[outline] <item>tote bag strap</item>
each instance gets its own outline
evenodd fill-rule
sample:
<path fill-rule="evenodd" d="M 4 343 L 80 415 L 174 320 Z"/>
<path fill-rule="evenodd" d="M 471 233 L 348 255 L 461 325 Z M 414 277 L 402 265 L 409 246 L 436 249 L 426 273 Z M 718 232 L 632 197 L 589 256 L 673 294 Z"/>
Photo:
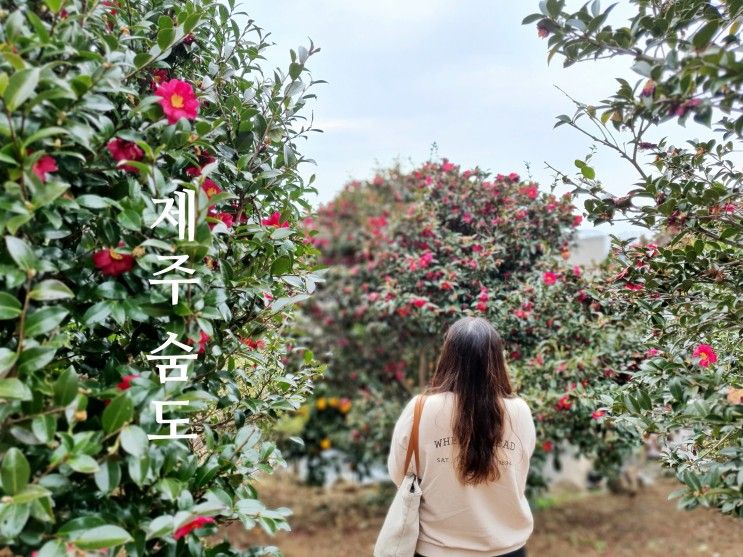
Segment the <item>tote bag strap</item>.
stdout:
<path fill-rule="evenodd" d="M 419 446 L 419 428 L 423 407 L 425 403 L 426 397 L 425 395 L 419 395 L 416 401 L 412 429 L 408 444 L 403 474 L 406 475 L 410 466 L 411 458 L 414 454 L 415 459 L 416 473 L 420 477 Z"/>

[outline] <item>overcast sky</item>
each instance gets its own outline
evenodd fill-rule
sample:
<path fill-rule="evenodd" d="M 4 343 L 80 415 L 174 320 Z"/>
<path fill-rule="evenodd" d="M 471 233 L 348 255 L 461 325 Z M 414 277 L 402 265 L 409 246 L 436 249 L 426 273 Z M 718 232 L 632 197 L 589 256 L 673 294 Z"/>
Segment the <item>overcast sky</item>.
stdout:
<path fill-rule="evenodd" d="M 538 38 L 535 25 L 521 26 L 523 17 L 538 10 L 537 0 L 243 0 L 242 6 L 276 43 L 269 55 L 269 64 L 288 67 L 288 50 L 308 42 L 308 36 L 323 50 L 308 63 L 314 78 L 329 81 L 317 88 L 318 99 L 313 107 L 317 124 L 325 133 L 312 136 L 301 152 L 317 161 L 317 166 L 304 172 L 316 174 L 320 203 L 331 199 L 347 180 L 370 178 L 377 167 L 389 166 L 396 158 L 409 165 L 426 161 L 435 142 L 439 154 L 466 168 L 477 166 L 494 172 L 526 174 L 526 163 L 530 164 L 533 177 L 547 187 L 552 181 L 552 173 L 544 163 L 574 173 L 573 161 L 586 155 L 592 142 L 567 127 L 552 129 L 557 114 L 574 112 L 570 101 L 557 87 L 584 102 L 597 102 L 616 91 L 616 76 L 623 75 L 633 82 L 642 78 L 628 71 L 630 60 L 584 63 L 564 70 L 560 59 L 546 64 L 546 40 Z M 630 189 L 635 178 L 630 166 L 604 149 L 593 165 L 611 193 L 620 194 Z M 618 225 L 612 232 L 627 232 L 626 226 Z"/>

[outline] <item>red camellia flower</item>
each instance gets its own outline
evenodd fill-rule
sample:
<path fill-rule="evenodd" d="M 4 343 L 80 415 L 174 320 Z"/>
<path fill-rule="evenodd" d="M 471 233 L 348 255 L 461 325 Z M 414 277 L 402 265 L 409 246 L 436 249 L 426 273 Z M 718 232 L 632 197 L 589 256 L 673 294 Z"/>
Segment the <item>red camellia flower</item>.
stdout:
<path fill-rule="evenodd" d="M 602 409 L 598 409 L 593 411 L 591 416 L 593 420 L 598 420 L 606 415 L 606 411 Z"/>
<path fill-rule="evenodd" d="M 175 531 L 173 537 L 177 540 L 185 536 L 191 532 L 197 529 L 201 528 L 205 525 L 215 523 L 214 518 L 210 517 L 199 516 L 194 519 L 188 522 L 176 530 Z"/>
<path fill-rule="evenodd" d="M 211 199 L 213 196 L 218 194 L 222 192 L 221 188 L 210 178 L 206 178 L 201 186 L 202 190 L 207 194 L 207 198 Z"/>
<path fill-rule="evenodd" d="M 44 155 L 32 165 L 32 172 L 38 177 L 41 182 L 46 182 L 48 173 L 56 172 L 58 169 L 55 159 L 48 155 Z"/>
<path fill-rule="evenodd" d="M 107 148 L 113 159 L 117 161 L 122 161 L 126 160 L 133 161 L 140 161 L 144 156 L 144 152 L 136 143 L 117 138 L 115 138 L 107 143 Z M 136 173 L 138 169 L 130 165 L 123 164 L 125 165 L 118 165 L 117 167 L 126 171 Z"/>
<path fill-rule="evenodd" d="M 543 275 L 543 280 L 544 284 L 549 285 L 553 285 L 557 282 L 558 276 L 556 273 L 552 272 L 545 272 Z"/>
<path fill-rule="evenodd" d="M 159 85 L 155 91 L 155 95 L 162 98 L 160 102 L 164 113 L 168 120 L 169 124 L 174 124 L 183 117 L 189 120 L 195 119 L 198 113 L 199 106 L 199 102 L 194 92 L 192 87 L 189 83 L 176 79 L 172 79 Z"/>
<path fill-rule="evenodd" d="M 420 308 L 424 307 L 428 302 L 426 299 L 422 298 L 416 298 L 411 302 L 415 307 Z"/>
<path fill-rule="evenodd" d="M 217 212 L 211 211 L 207 214 L 212 217 L 220 220 L 224 223 L 227 228 L 231 228 L 234 223 L 234 217 L 231 213 L 223 212 Z M 208 223 L 211 230 L 217 225 L 214 223 Z"/>
<path fill-rule="evenodd" d="M 522 309 L 518 309 L 514 311 L 514 315 L 518 318 L 521 319 L 525 319 L 528 317 L 528 313 Z"/>
<path fill-rule="evenodd" d="M 553 442 L 549 440 L 545 440 L 542 444 L 542 449 L 546 452 L 550 452 L 553 450 L 554 446 Z"/>
<path fill-rule="evenodd" d="M 717 360 L 717 356 L 713 349 L 711 345 L 705 344 L 700 344 L 693 350 L 693 357 L 697 358 L 699 359 L 698 364 L 702 367 L 707 367 L 711 364 L 714 364 Z"/>
<path fill-rule="evenodd" d="M 279 211 L 276 211 L 268 218 L 261 221 L 264 226 L 271 226 L 279 228 L 284 228 L 289 227 L 289 221 L 281 221 L 281 215 Z"/>
<path fill-rule="evenodd" d="M 168 80 L 169 76 L 167 70 L 163 68 L 156 68 L 151 72 L 152 80 L 152 90 L 155 91 L 160 84 Z"/>
<path fill-rule="evenodd" d="M 546 26 L 537 24 L 537 28 L 538 36 L 541 38 L 546 38 L 550 34 L 549 30 Z"/>
<path fill-rule="evenodd" d="M 129 271 L 134 267 L 135 261 L 134 257 L 130 255 L 120 253 L 112 248 L 100 250 L 94 253 L 92 257 L 94 265 L 101 271 L 103 275 L 110 276 L 117 276 Z"/>
<path fill-rule="evenodd" d="M 583 218 L 581 215 L 575 215 L 573 218 L 572 226 L 574 227 L 578 227 L 582 222 Z"/>
<path fill-rule="evenodd" d="M 245 338 L 241 340 L 246 346 L 252 350 L 257 350 L 265 348 L 266 344 L 264 340 L 261 339 L 255 340 L 251 338 Z"/>
<path fill-rule="evenodd" d="M 648 358 L 652 358 L 657 356 L 660 354 L 660 350 L 656 348 L 649 348 L 645 353 L 645 357 Z"/>
<path fill-rule="evenodd" d="M 125 391 L 131 387 L 132 381 L 141 376 L 138 374 L 131 374 L 129 375 L 125 375 L 122 379 L 117 385 L 117 389 L 121 391 Z"/>
<path fill-rule="evenodd" d="M 640 291 L 644 288 L 643 284 L 637 283 L 633 283 L 629 282 L 625 284 L 625 288 L 626 290 L 635 291 Z"/>
<path fill-rule="evenodd" d="M 204 331 L 200 331 L 200 335 L 198 345 L 198 353 L 204 353 L 206 350 L 206 346 L 209 340 L 210 340 L 210 336 L 205 333 Z"/>
<path fill-rule="evenodd" d="M 569 395 L 563 395 L 558 401 L 556 405 L 556 409 L 563 411 L 571 409 L 572 403 L 569 398 Z"/>

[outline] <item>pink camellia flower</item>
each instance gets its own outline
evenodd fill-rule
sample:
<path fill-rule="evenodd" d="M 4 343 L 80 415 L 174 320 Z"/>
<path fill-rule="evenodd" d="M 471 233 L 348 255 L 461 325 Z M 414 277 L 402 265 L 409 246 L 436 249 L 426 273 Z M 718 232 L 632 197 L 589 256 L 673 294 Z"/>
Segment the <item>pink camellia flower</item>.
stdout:
<path fill-rule="evenodd" d="M 210 339 L 210 336 L 205 333 L 204 331 L 200 331 L 199 335 L 198 348 L 198 353 L 205 353 L 206 349 L 206 345 L 207 345 Z"/>
<path fill-rule="evenodd" d="M 660 354 L 660 350 L 656 348 L 649 348 L 645 353 L 645 357 L 648 358 L 652 358 L 657 356 Z"/>
<path fill-rule="evenodd" d="M 520 177 L 518 173 L 512 172 L 508 175 L 508 179 L 513 182 L 515 182 L 519 181 Z"/>
<path fill-rule="evenodd" d="M 542 444 L 542 449 L 546 452 L 552 452 L 554 446 L 553 442 L 549 440 L 545 440 Z"/>
<path fill-rule="evenodd" d="M 162 98 L 160 102 L 164 113 L 168 120 L 169 124 L 174 124 L 183 117 L 189 120 L 194 120 L 198 113 L 200 103 L 195 94 L 192 87 L 189 83 L 176 79 L 172 79 L 159 85 L 155 91 L 155 95 Z"/>
<path fill-rule="evenodd" d="M 573 218 L 572 226 L 575 227 L 579 227 L 583 220 L 583 217 L 580 215 L 575 215 Z"/>
<path fill-rule="evenodd" d="M 480 301 L 476 304 L 476 308 L 478 311 L 483 313 L 487 311 L 488 307 L 488 305 L 486 301 Z"/>
<path fill-rule="evenodd" d="M 442 290 L 448 291 L 453 289 L 453 285 L 451 282 L 444 280 L 439 284 L 439 288 Z"/>
<path fill-rule="evenodd" d="M 423 254 L 419 257 L 418 262 L 421 268 L 425 268 L 426 267 L 432 262 L 434 258 L 433 254 L 429 251 Z"/>
<path fill-rule="evenodd" d="M 447 160 L 448 159 L 443 159 L 443 161 L 441 165 L 441 170 L 444 172 L 448 172 L 452 171 L 455 167 L 455 165 Z"/>
<path fill-rule="evenodd" d="M 645 84 L 641 92 L 641 96 L 645 97 L 649 97 L 653 95 L 655 91 L 656 85 L 654 81 L 652 80 L 648 80 Z"/>
<path fill-rule="evenodd" d="M 535 184 L 531 184 L 520 188 L 520 192 L 528 197 L 533 200 L 538 197 L 538 188 Z M 516 175 L 516 180 L 518 180 L 518 175 Z M 511 179 L 510 176 L 509 174 L 509 179 Z"/>
<path fill-rule="evenodd" d="M 606 415 L 606 410 L 602 409 L 598 409 L 593 411 L 591 416 L 593 420 L 598 420 Z"/>
<path fill-rule="evenodd" d="M 382 176 L 378 175 L 376 175 L 373 180 L 372 183 L 374 186 L 380 186 L 384 184 L 384 179 Z"/>
<path fill-rule="evenodd" d="M 557 282 L 558 276 L 556 273 L 552 272 L 545 272 L 543 275 L 543 280 L 544 284 L 549 285 L 553 285 Z"/>
<path fill-rule="evenodd" d="M 550 33 L 549 29 L 546 26 L 537 24 L 537 32 L 539 37 L 542 38 L 546 38 Z"/>
<path fill-rule="evenodd" d="M 629 282 L 625 284 L 625 288 L 626 290 L 635 291 L 639 291 L 643 290 L 644 286 L 643 284 L 639 283 L 633 283 Z"/>
<path fill-rule="evenodd" d="M 138 374 L 130 374 L 124 376 L 121 381 L 117 385 L 117 389 L 121 391 L 128 390 L 131 386 L 133 380 L 141 376 Z"/>
<path fill-rule="evenodd" d="M 514 314 L 517 318 L 522 319 L 526 319 L 528 316 L 528 312 L 527 312 L 522 309 L 518 309 L 514 311 Z"/>
<path fill-rule="evenodd" d="M 574 265 L 572 271 L 574 276 L 576 277 L 580 277 L 582 273 L 581 269 L 579 265 Z"/>
<path fill-rule="evenodd" d="M 557 410 L 565 411 L 570 409 L 572 405 L 572 403 L 569 398 L 569 395 L 563 395 L 558 401 L 556 405 Z"/>
<path fill-rule="evenodd" d="M 711 345 L 707 344 L 700 344 L 693 350 L 693 357 L 697 358 L 699 359 L 698 364 L 702 367 L 707 367 L 711 364 L 714 364 L 717 360 L 717 355 L 714 351 Z"/>
<path fill-rule="evenodd" d="M 215 523 L 214 518 L 210 517 L 199 516 L 194 519 L 188 522 L 179 528 L 175 530 L 173 537 L 177 540 L 185 536 L 191 532 L 197 529 L 201 528 L 206 525 Z"/>
<path fill-rule="evenodd" d="M 93 264 L 106 276 L 117 276 L 130 271 L 134 266 L 135 262 L 135 258 L 131 255 L 119 253 L 112 248 L 97 251 L 92 256 Z"/>
<path fill-rule="evenodd" d="M 140 161 L 144 156 L 144 151 L 135 143 L 119 138 L 114 138 L 107 143 L 107 149 L 115 161 Z M 128 172 L 137 173 L 138 169 L 130 165 L 123 164 L 116 167 Z"/>
<path fill-rule="evenodd" d="M 270 226 L 278 228 L 284 228 L 289 227 L 289 221 L 281 221 L 281 215 L 279 211 L 275 211 L 269 218 L 261 220 L 261 223 L 265 226 Z"/>
<path fill-rule="evenodd" d="M 524 210 L 518 210 L 514 215 L 516 220 L 521 220 L 525 219 L 528 215 L 528 213 Z"/>
<path fill-rule="evenodd" d="M 48 155 L 44 155 L 32 165 L 32 172 L 38 177 L 41 182 L 46 182 L 47 178 L 47 174 L 58 171 L 58 168 L 55 159 Z"/>

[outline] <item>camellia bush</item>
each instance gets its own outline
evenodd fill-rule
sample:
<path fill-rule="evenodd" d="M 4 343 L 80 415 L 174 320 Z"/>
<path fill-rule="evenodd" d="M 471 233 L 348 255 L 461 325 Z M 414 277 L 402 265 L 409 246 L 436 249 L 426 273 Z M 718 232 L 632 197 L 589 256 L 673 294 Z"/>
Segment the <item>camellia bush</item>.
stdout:
<path fill-rule="evenodd" d="M 574 231 L 583 218 L 574 212 L 571 196 L 557 197 L 515 174 L 491 176 L 479 169 L 463 170 L 447 160 L 427 163 L 407 174 L 396 168 L 367 182 L 352 182 L 308 224 L 319 232 L 312 238 L 329 266 L 326 283 L 303 308 L 316 338 L 308 343 L 329 365 L 322 387 L 332 394 L 354 400 L 345 422 L 348 429 L 328 424 L 315 439 L 329 438 L 346 453 L 362 476 L 386 456 L 391 430 L 403 404 L 429 381 L 447 325 L 465 315 L 480 315 L 492 321 L 506 341 L 509 365 L 521 396 L 525 397 L 536 417 L 540 444 L 532 470 L 531 485 L 544 486 L 540 465 L 551 452 L 559 463 L 559 453 L 571 449 L 595 459 L 598 471 L 606 475 L 615 474 L 628 450 L 638 442 L 637 434 L 617 427 L 598 400 L 608 388 L 627 381 L 645 355 L 631 328 L 615 321 L 616 308 L 599 302 L 595 289 L 603 286 L 581 267 L 567 264 Z M 307 452 L 317 443 L 306 441 Z"/>
<path fill-rule="evenodd" d="M 526 18 L 524 23 L 536 25 L 539 35 L 547 39 L 550 57 L 560 56 L 566 65 L 610 57 L 625 59 L 637 76 L 635 80 L 619 79 L 617 92 L 609 98 L 595 103 L 576 102 L 575 114 L 558 116 L 558 125 L 568 126 L 590 137 L 597 146 L 611 150 L 633 167 L 638 179 L 626 195 L 616 196 L 606 191 L 590 160 L 577 160 L 578 174 L 559 172 L 560 178 L 586 197 L 585 208 L 593 222 L 611 222 L 620 218 L 648 229 L 653 243 L 616 241 L 614 262 L 619 267 L 607 296 L 627 307 L 626 319 L 647 324 L 644 332 L 653 354 L 623 389 L 607 395 L 606 403 L 639 431 L 658 434 L 664 444 L 663 459 L 685 486 L 676 493 L 683 507 L 714 506 L 723 512 L 743 517 L 743 315 L 743 194 L 739 155 L 743 125 L 740 81 L 736 78 L 740 59 L 742 3 L 738 2 L 705 2 L 694 0 L 658 3 L 634 0 L 631 19 L 622 22 L 596 1 L 575 12 L 566 10 L 564 1 L 550 0 L 540 4 L 541 11 Z M 667 138 L 669 128 L 693 121 L 707 127 L 702 139 L 685 132 L 687 140 L 677 143 Z"/>
<path fill-rule="evenodd" d="M 245 528 L 286 529 L 289 509 L 267 509 L 251 483 L 257 473 L 269 473 L 284 460 L 265 431 L 284 413 L 300 407 L 320 369 L 310 354 L 289 371 L 284 364 L 292 355 L 286 341 L 293 325 L 288 308 L 314 290 L 314 247 L 305 240 L 299 216 L 309 208 L 303 198 L 313 188 L 297 172 L 304 160 L 296 144 L 312 130 L 302 117 L 313 83 L 305 64 L 316 48 L 292 50 L 288 71 L 263 74 L 260 63 L 267 44 L 262 31 L 230 2 L 108 1 L 47 0 L 43 2 L 4 2 L 0 11 L 0 177 L 0 228 L 4 237 L 0 254 L 0 546 L 20 555 L 58 556 L 82 552 L 137 555 L 264 555 L 275 549 L 238 549 L 209 536 L 229 522 L 239 521 Z M 184 352 L 194 356 L 183 369 L 188 381 L 164 381 L 149 356 L 159 351 L 167 359 Z M 192 439 L 151 439 L 169 433 L 152 401 L 181 403 L 165 415 L 183 422 L 168 425 Z M 165 260 L 183 259 L 190 272 L 162 272 Z"/>

